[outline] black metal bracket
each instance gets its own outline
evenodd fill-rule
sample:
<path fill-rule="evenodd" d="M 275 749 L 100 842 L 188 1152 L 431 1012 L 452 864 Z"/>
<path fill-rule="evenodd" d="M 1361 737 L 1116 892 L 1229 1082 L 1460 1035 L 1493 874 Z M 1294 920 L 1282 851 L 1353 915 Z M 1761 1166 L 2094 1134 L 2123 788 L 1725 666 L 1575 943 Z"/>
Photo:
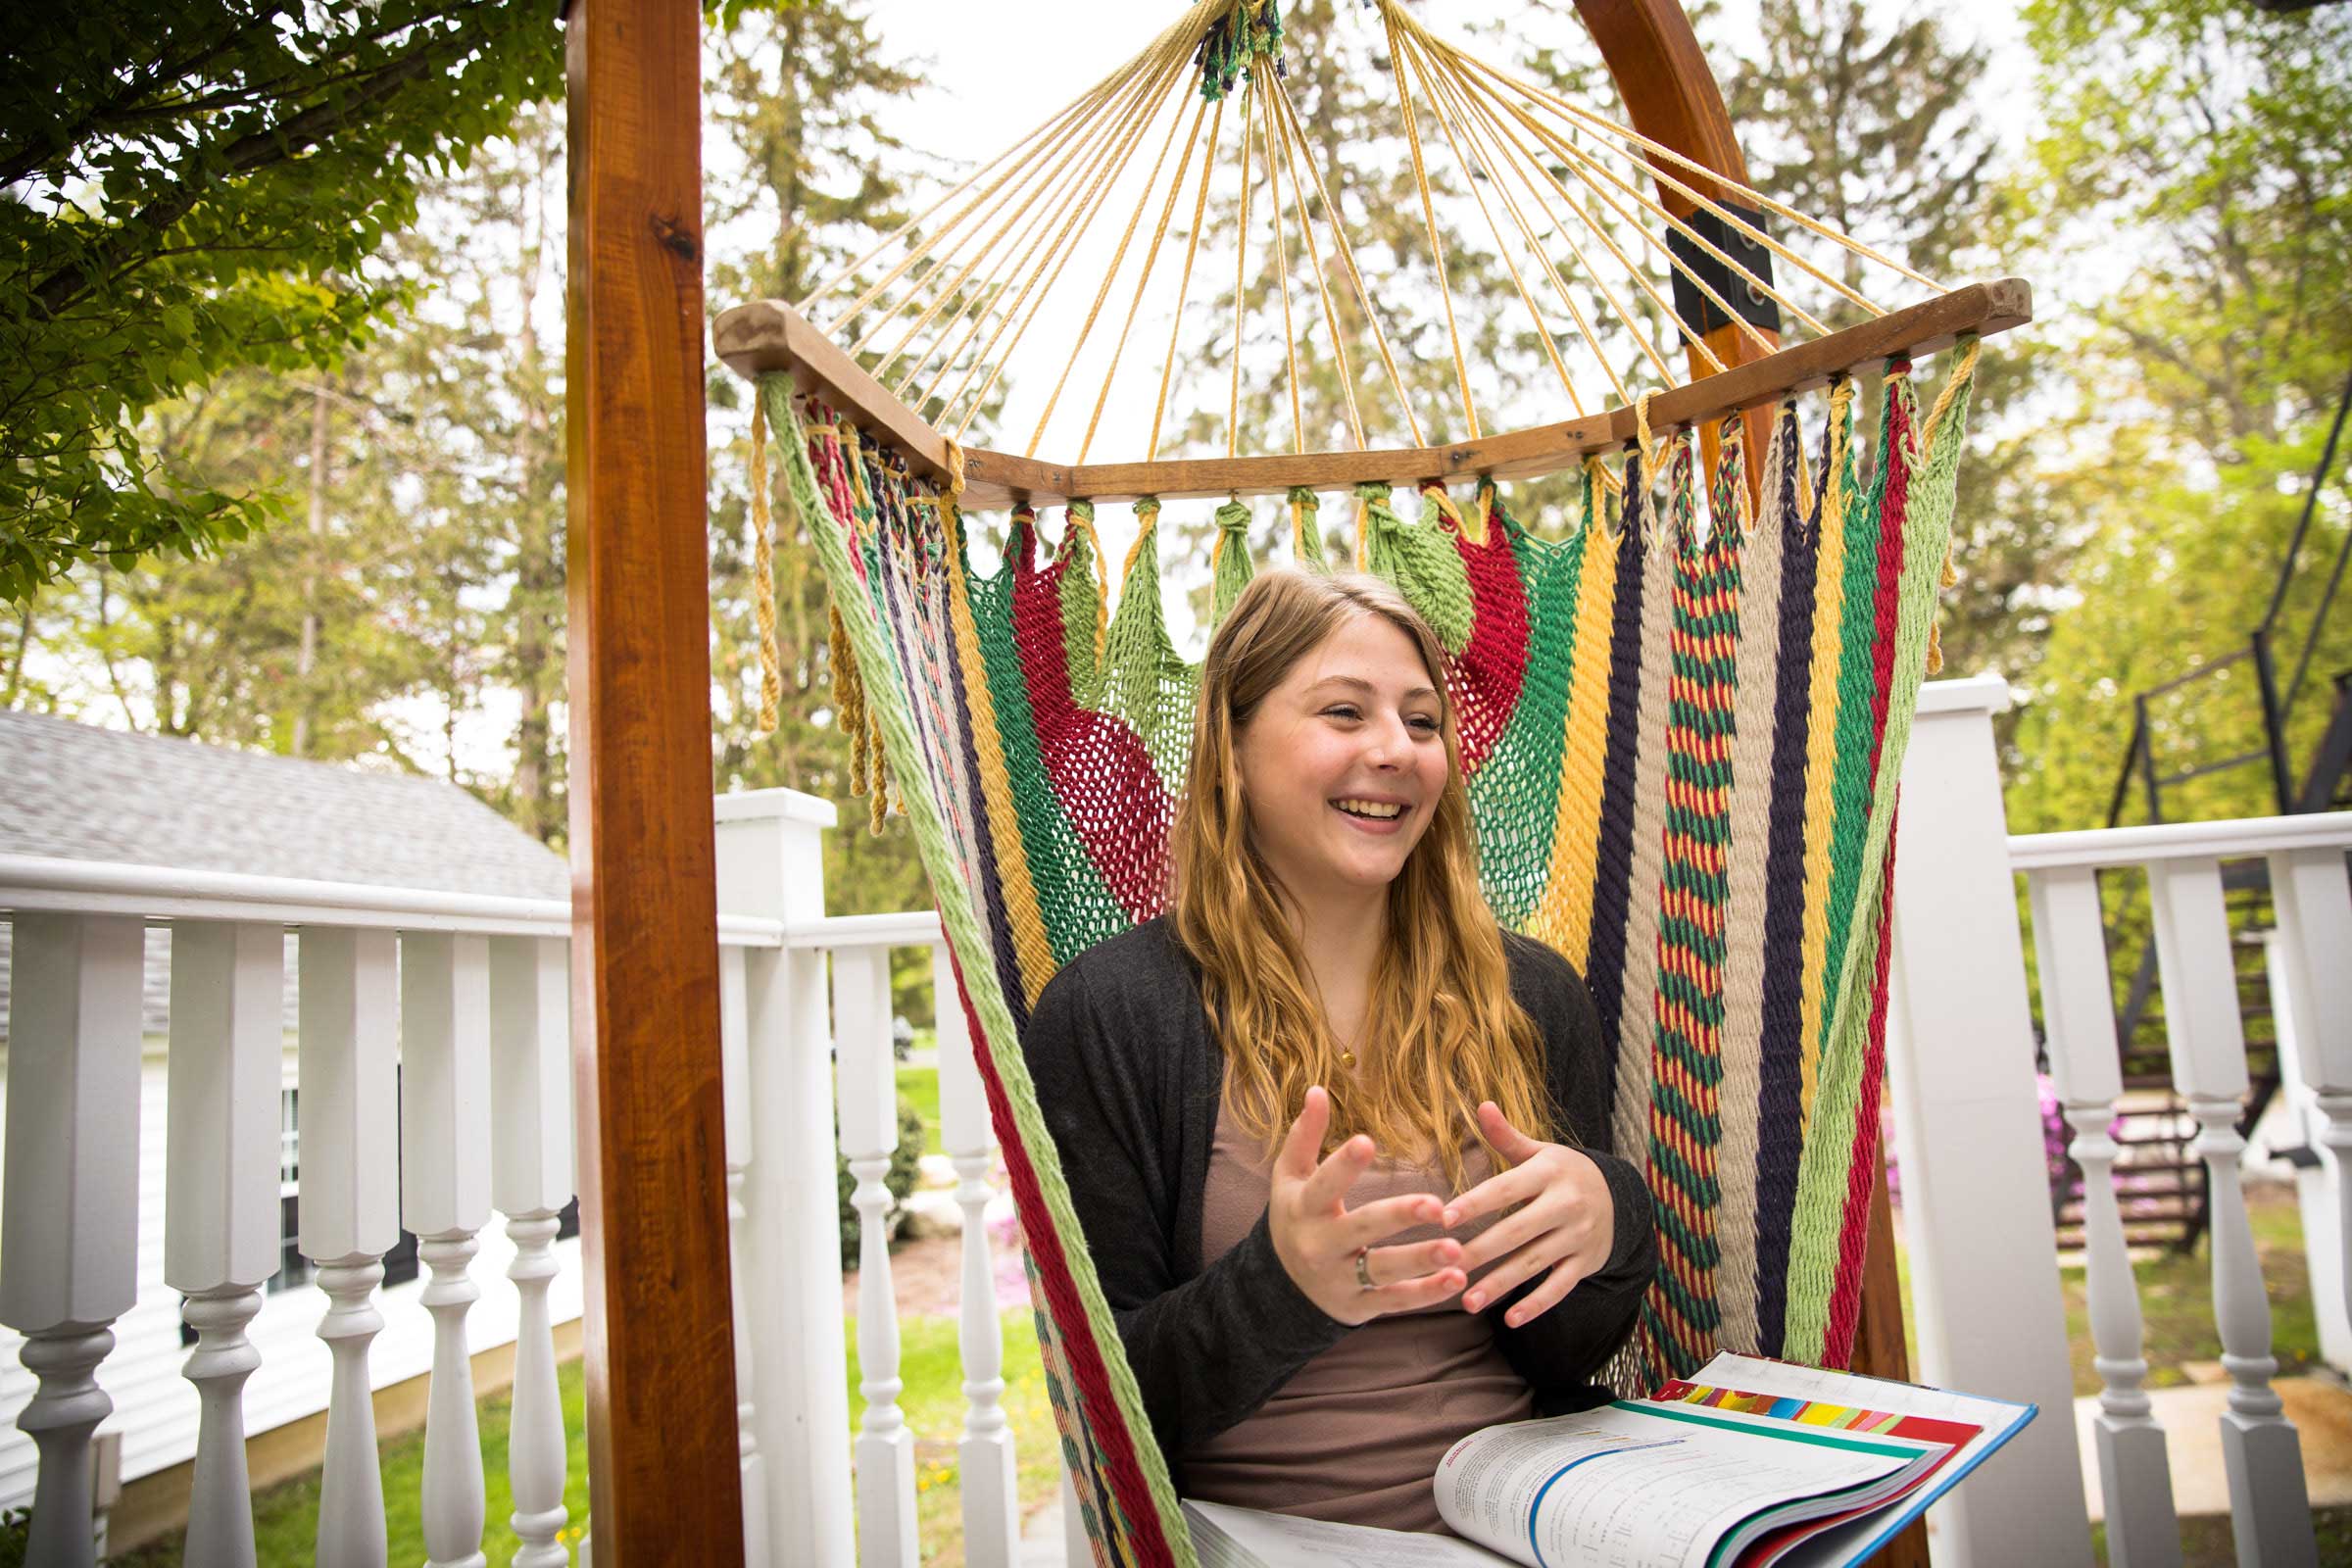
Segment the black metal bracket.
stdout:
<path fill-rule="evenodd" d="M 1673 297 L 1676 314 L 1704 333 L 1730 324 L 1732 319 L 1695 284 L 1693 273 L 1735 310 L 1739 318 L 1762 329 L 1778 332 L 1783 324 L 1780 309 L 1763 288 L 1773 283 L 1772 253 L 1761 242 L 1737 229 L 1715 213 L 1702 208 L 1691 212 L 1683 221 L 1738 265 L 1729 268 L 1679 228 L 1669 228 L 1666 241 L 1673 260 Z M 1720 205 L 1758 231 L 1765 228 L 1763 213 L 1726 202 Z"/>

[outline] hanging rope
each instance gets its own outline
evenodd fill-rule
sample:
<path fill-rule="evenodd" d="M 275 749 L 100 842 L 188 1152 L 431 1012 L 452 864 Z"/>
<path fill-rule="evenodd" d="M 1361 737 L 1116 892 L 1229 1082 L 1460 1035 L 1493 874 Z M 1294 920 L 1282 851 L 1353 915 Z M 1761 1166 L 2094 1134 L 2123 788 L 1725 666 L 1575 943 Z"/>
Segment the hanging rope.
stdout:
<path fill-rule="evenodd" d="M 751 448 L 750 480 L 754 565 L 754 604 L 760 686 L 758 732 L 772 735 L 779 721 L 781 688 L 780 658 L 777 641 L 774 573 L 774 545 L 766 452 L 767 440 L 764 408 L 755 396 L 750 434 Z"/>

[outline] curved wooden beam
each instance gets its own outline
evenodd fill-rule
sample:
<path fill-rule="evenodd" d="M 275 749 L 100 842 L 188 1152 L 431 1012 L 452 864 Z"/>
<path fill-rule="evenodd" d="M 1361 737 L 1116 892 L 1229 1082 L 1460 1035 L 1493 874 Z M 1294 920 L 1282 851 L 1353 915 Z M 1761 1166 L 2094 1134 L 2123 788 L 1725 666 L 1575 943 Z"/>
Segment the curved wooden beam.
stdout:
<path fill-rule="evenodd" d="M 1616 83 L 1634 130 L 1741 184 L 1748 183 L 1746 166 L 1717 82 L 1678 0 L 1577 0 L 1577 8 Z M 1703 344 L 1728 370 L 1771 353 L 1734 323 L 1704 333 Z M 1746 416 L 1746 460 L 1751 490 L 1760 485 L 1771 414 L 1759 409 Z M 1657 195 L 1676 218 L 1688 218 L 1696 206 L 1690 198 L 1661 179 Z M 1687 352 L 1689 372 L 1694 381 L 1716 373 L 1695 346 Z M 1682 171 L 1674 171 L 1710 200 L 1732 200 L 1729 193 Z M 1712 472 L 1716 455 L 1713 435 L 1702 434 L 1703 472 Z M 1777 346 L 1780 335 L 1764 333 Z"/>

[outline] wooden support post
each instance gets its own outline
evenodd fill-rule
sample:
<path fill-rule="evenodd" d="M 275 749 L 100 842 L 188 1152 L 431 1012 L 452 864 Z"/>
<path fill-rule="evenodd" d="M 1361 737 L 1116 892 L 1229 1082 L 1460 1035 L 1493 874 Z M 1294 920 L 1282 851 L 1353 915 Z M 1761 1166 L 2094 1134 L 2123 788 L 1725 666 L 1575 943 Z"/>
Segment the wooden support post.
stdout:
<path fill-rule="evenodd" d="M 704 412 L 699 6 L 649 0 L 573 0 L 567 24 L 570 187 L 567 296 L 567 571 L 574 950 L 572 1030 L 584 1255 L 586 1366 L 592 1533 L 600 1565 L 744 1562 L 724 1160 L 710 731 Z"/>

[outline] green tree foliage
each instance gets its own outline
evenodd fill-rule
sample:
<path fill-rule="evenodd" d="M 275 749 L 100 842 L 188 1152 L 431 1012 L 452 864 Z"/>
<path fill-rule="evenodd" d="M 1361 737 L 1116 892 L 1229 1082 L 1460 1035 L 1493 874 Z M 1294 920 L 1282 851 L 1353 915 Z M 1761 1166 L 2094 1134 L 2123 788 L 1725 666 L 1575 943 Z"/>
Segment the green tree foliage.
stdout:
<path fill-rule="evenodd" d="M 505 130 L 517 107 L 560 92 L 563 57 L 555 8 L 539 0 L 387 0 L 366 7 L 286 7 L 248 0 L 112 0 L 23 14 L 0 90 L 0 596 L 15 602 L 77 564 L 103 558 L 120 568 L 163 547 L 187 551 L 247 532 L 273 511 L 269 488 L 238 489 L 173 464 L 142 434 L 141 416 L 240 367 L 316 374 L 356 345 L 406 296 L 401 279 L 373 263 L 380 245 L 415 220 L 418 183 Z"/>
<path fill-rule="evenodd" d="M 151 412 L 140 431 L 148 451 L 226 491 L 283 490 L 292 516 L 207 554 L 155 556 L 123 572 L 103 564 L 51 587 L 31 612 L 54 621 L 44 651 L 81 675 L 82 694 L 135 728 L 326 760 L 368 758 L 436 770 L 481 790 L 532 833 L 552 839 L 563 827 L 562 758 L 549 712 L 562 695 L 562 392 L 556 336 L 562 187 L 560 116 L 534 106 L 465 170 L 421 183 L 418 225 L 387 241 L 381 264 L 413 300 L 384 330 L 329 372 L 291 375 L 240 368 Z M 459 729 L 486 723 L 493 687 L 513 699 L 512 766 L 475 778 L 460 768 Z"/>
<path fill-rule="evenodd" d="M 2025 10 L 2048 127 L 2005 198 L 2012 226 L 2060 275 L 2094 280 L 2073 323 L 2059 389 L 2072 397 L 2050 420 L 2039 483 L 2046 505 L 2072 513 L 2087 540 L 2073 586 L 2078 600 L 2058 615 L 2035 702 L 2019 733 L 2028 765 L 2012 786 L 2012 823 L 2051 829 L 2102 825 L 2132 720 L 2132 694 L 2240 651 L 2264 612 L 2336 397 L 2352 365 L 2352 15 L 2331 6 L 2285 17 L 2217 0 L 2122 6 L 2102 0 L 2038 0 Z M 2154 705 L 2160 770 L 2184 769 L 2260 746 L 2260 713 L 2249 667 L 2241 662 Z M 2298 652 L 2311 633 L 2326 571 L 2352 520 L 2341 464 L 2317 504 L 2314 532 L 2280 616 L 2280 644 Z M 2329 702 L 2327 679 L 2352 666 L 2352 613 L 2339 599 L 2290 724 L 2290 757 L 2299 767 Z M 2167 815 L 2240 815 L 2275 810 L 2266 768 L 2221 773 L 2168 802 Z"/>

